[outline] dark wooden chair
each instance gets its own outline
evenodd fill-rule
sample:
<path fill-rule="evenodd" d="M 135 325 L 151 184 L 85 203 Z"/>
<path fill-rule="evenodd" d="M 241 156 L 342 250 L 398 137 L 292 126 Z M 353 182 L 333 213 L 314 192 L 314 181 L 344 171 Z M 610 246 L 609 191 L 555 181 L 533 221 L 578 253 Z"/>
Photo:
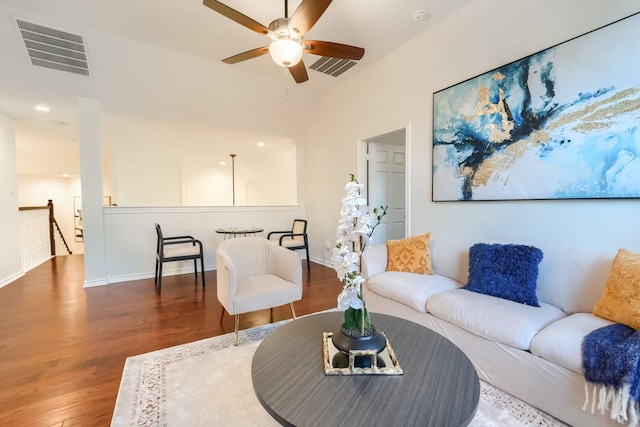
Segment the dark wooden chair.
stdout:
<path fill-rule="evenodd" d="M 307 220 L 299 219 L 294 219 L 291 230 L 279 231 L 271 231 L 266 238 L 270 240 L 272 235 L 280 234 L 279 241 L 279 245 L 291 250 L 295 250 L 306 249 L 307 268 L 310 273 L 310 263 L 307 232 Z"/>
<path fill-rule="evenodd" d="M 194 270 L 197 280 L 197 260 L 200 258 L 202 278 L 202 285 L 205 286 L 204 261 L 202 242 L 189 235 L 180 236 L 164 237 L 160 225 L 156 223 L 155 225 L 157 236 L 156 265 L 155 268 L 155 282 L 157 285 L 157 293 L 161 294 L 163 263 L 170 262 L 188 260 L 193 260 L 194 264 Z"/>

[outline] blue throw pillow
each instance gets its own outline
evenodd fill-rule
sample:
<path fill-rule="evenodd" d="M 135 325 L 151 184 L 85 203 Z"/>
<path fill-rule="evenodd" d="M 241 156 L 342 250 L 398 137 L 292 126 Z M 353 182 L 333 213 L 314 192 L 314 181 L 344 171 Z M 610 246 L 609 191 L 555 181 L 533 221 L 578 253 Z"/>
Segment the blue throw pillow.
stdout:
<path fill-rule="evenodd" d="M 468 283 L 464 288 L 471 291 L 506 299 L 535 307 L 539 307 L 536 291 L 536 285 L 538 273 L 538 266 L 543 258 L 543 251 L 533 246 L 506 244 L 508 245 L 479 243 L 472 246 L 469 251 L 469 274 Z"/>

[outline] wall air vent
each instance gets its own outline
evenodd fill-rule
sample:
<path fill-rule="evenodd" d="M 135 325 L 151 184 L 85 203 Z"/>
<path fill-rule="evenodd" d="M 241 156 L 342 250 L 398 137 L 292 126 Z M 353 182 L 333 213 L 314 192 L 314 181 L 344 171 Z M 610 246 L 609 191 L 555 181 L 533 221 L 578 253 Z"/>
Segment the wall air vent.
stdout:
<path fill-rule="evenodd" d="M 358 63 L 348 59 L 344 59 L 328 57 L 322 57 L 309 67 L 309 68 L 322 73 L 336 77 L 337 77 L 351 68 Z"/>
<path fill-rule="evenodd" d="M 15 21 L 20 35 L 24 43 L 31 61 L 33 65 L 86 76 L 91 76 L 85 44 L 83 36 L 37 24 L 16 18 Z"/>

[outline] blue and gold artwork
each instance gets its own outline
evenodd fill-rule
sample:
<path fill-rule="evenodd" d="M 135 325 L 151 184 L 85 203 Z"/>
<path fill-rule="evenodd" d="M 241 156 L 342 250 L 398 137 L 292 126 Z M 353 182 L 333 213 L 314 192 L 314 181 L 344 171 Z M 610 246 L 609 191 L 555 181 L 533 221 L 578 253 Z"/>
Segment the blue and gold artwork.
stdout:
<path fill-rule="evenodd" d="M 433 201 L 604 198 L 640 198 L 640 42 L 640 13 L 622 20 L 450 87 L 434 93 L 433 160 Z"/>

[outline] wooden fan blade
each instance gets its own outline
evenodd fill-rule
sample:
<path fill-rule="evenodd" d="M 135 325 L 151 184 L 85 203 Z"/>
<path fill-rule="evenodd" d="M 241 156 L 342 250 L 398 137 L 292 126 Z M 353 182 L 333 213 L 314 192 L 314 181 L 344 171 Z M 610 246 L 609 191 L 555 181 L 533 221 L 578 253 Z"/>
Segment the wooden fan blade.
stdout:
<path fill-rule="evenodd" d="M 338 43 L 322 41 L 317 41 L 313 40 L 311 41 L 303 40 L 303 46 L 305 51 L 312 54 L 336 58 L 342 58 L 355 60 L 359 60 L 364 56 L 365 50 L 362 48 Z"/>
<path fill-rule="evenodd" d="M 215 0 L 204 0 L 203 4 L 211 9 L 236 22 L 262 35 L 268 35 L 270 31 L 268 28 L 263 25 L 230 7 L 223 4 Z"/>
<path fill-rule="evenodd" d="M 226 58 L 221 61 L 228 64 L 233 64 L 250 59 L 261 56 L 269 52 L 269 46 L 263 46 L 265 47 L 260 47 Z"/>
<path fill-rule="evenodd" d="M 297 64 L 288 68 L 292 76 L 297 83 L 302 83 L 308 80 L 308 76 L 305 65 L 301 59 Z"/>
<path fill-rule="evenodd" d="M 296 28 L 302 37 L 307 33 L 318 20 L 330 4 L 331 4 L 332 0 L 303 0 L 294 13 L 290 21 L 290 28 Z"/>

